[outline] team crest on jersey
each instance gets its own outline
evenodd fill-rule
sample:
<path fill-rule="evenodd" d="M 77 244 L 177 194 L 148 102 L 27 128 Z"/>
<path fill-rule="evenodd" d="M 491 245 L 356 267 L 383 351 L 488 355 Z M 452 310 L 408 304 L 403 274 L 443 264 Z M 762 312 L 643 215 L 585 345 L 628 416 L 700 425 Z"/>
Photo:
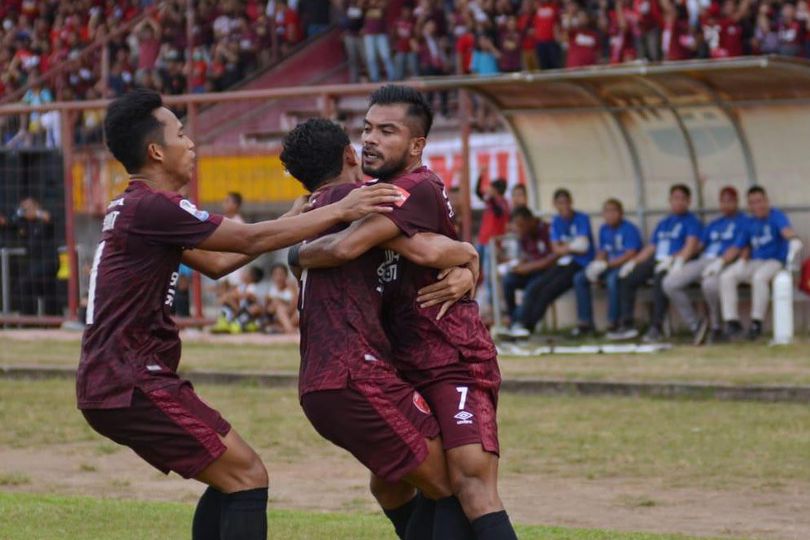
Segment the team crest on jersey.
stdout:
<path fill-rule="evenodd" d="M 206 211 L 197 209 L 197 207 L 190 201 L 186 199 L 182 199 L 179 204 L 181 208 L 196 218 L 200 221 L 206 221 L 209 217 L 209 213 Z"/>
<path fill-rule="evenodd" d="M 422 395 L 418 391 L 414 391 L 413 398 L 413 403 L 416 408 L 421 412 L 425 414 L 431 414 L 431 410 L 428 404 Z"/>
<path fill-rule="evenodd" d="M 402 207 L 410 196 L 409 192 L 403 188 L 395 185 L 394 187 L 395 187 L 400 194 L 402 198 L 398 201 L 394 203 L 397 207 Z"/>

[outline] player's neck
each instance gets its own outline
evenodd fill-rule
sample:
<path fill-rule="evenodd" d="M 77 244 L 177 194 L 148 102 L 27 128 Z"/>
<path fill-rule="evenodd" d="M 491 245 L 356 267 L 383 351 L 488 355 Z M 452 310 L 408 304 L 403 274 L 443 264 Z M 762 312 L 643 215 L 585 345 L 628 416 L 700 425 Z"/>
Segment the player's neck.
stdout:
<path fill-rule="evenodd" d="M 179 183 L 169 176 L 149 170 L 143 170 L 138 173 L 130 174 L 130 182 L 139 181 L 144 183 L 154 190 L 160 191 L 179 192 L 183 185 L 182 183 Z"/>

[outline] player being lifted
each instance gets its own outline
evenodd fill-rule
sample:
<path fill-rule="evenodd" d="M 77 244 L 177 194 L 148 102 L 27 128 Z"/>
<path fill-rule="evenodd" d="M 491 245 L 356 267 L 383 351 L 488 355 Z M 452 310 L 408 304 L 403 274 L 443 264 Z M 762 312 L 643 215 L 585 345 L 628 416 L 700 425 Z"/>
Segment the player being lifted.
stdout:
<path fill-rule="evenodd" d="M 417 540 L 470 538 L 470 526 L 457 503 L 452 498 L 438 425 L 421 395 L 399 377 L 392 365 L 390 344 L 382 325 L 382 288 L 377 271 L 385 269 L 386 255 L 382 249 L 373 249 L 339 267 L 307 270 L 302 276 L 300 300 L 301 364 L 299 383 L 302 407 L 319 434 L 350 452 L 372 472 L 371 489 L 400 538 Z M 312 193 L 310 203 L 314 209 L 338 200 L 362 186 L 363 176 L 359 160 L 343 128 L 327 119 L 312 119 L 296 127 L 285 137 L 281 159 L 288 171 Z M 448 274 L 437 287 L 443 295 L 445 307 L 472 289 L 477 278 L 478 257 L 473 246 L 430 233 L 392 239 L 383 245 L 419 264 L 448 269 Z M 466 263 L 476 271 L 451 267 Z M 289 256 L 295 269 L 295 247 Z M 340 224 L 326 233 L 344 228 Z"/>
<path fill-rule="evenodd" d="M 473 527 L 475 538 L 480 540 L 511 539 L 516 537 L 497 491 L 498 447 L 496 408 L 500 378 L 495 347 L 479 316 L 477 303 L 470 299 L 462 299 L 449 308 L 445 317 L 437 320 L 438 306 L 425 309 L 420 305 L 444 293 L 439 291 L 420 295 L 419 290 L 434 283 L 436 271 L 393 254 L 380 276 L 385 279 L 384 324 L 392 345 L 394 363 L 401 375 L 425 397 L 439 424 L 446 455 L 451 485 Z M 401 235 L 411 237 L 420 232 L 434 232 L 454 238 L 453 211 L 444 191 L 442 181 L 422 163 L 422 155 L 432 123 L 432 111 L 421 93 L 409 87 L 389 85 L 372 93 L 362 136 L 362 168 L 365 173 L 400 189 L 405 199 L 384 216 L 369 216 L 342 231 L 305 244 L 297 254 L 302 268 L 322 268 L 344 264 Z"/>
<path fill-rule="evenodd" d="M 401 199 L 393 186 L 357 189 L 338 203 L 302 215 L 248 225 L 199 210 L 179 193 L 191 179 L 194 165 L 194 143 L 185 135 L 181 122 L 163 105 L 159 93 L 136 89 L 110 104 L 104 126 L 108 148 L 131 176 L 127 188 L 109 204 L 91 270 L 86 322 L 77 377 L 77 403 L 90 426 L 103 436 L 128 447 L 163 473 L 174 472 L 210 485 L 199 500 L 192 527 L 193 539 L 249 540 L 266 539 L 267 471 L 257 454 L 219 414 L 196 395 L 190 383 L 176 375 L 182 346 L 171 313 L 180 262 L 214 278 L 225 275 L 265 252 L 293 244 L 344 221 L 358 219 Z"/>

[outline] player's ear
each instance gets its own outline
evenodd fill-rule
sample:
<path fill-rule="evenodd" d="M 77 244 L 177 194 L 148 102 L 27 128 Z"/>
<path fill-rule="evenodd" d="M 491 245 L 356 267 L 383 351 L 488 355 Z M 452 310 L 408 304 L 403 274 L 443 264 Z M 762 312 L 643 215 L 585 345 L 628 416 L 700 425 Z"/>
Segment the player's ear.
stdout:
<path fill-rule="evenodd" d="M 359 162 L 357 154 L 353 146 L 351 145 L 347 145 L 344 151 L 344 161 L 348 166 L 352 167 L 356 166 Z"/>
<path fill-rule="evenodd" d="M 424 149 L 426 145 L 426 137 L 415 137 L 411 139 L 410 148 L 410 154 L 413 156 L 418 156 L 422 154 Z"/>
<path fill-rule="evenodd" d="M 147 149 L 147 158 L 155 161 L 162 162 L 164 157 L 163 150 L 160 144 L 153 142 L 148 144 Z"/>

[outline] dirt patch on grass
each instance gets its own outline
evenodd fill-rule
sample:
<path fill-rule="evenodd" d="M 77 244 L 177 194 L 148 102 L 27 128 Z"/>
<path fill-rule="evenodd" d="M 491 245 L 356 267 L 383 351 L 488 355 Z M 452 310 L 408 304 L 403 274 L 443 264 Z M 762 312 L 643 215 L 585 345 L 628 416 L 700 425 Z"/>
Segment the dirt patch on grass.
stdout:
<path fill-rule="evenodd" d="M 702 535 L 796 540 L 810 536 L 810 486 L 802 484 L 785 484 L 773 487 L 752 487 L 735 491 L 674 488 L 651 481 L 628 478 L 615 478 L 594 480 L 557 478 L 528 474 L 507 474 L 501 480 L 501 493 L 514 522 L 631 531 L 668 532 Z M 108 443 L 84 442 L 23 449 L 0 448 L 0 474 L 27 478 L 25 483 L 8 483 L 0 488 L 6 491 L 23 491 L 56 494 L 194 502 L 202 490 L 201 485 L 172 475 L 167 478 L 147 465 L 129 451 Z M 278 508 L 332 511 L 375 511 L 376 507 L 367 491 L 367 471 L 346 454 L 335 450 L 334 455 L 281 461 L 264 452 L 271 479 L 271 506 Z"/>

